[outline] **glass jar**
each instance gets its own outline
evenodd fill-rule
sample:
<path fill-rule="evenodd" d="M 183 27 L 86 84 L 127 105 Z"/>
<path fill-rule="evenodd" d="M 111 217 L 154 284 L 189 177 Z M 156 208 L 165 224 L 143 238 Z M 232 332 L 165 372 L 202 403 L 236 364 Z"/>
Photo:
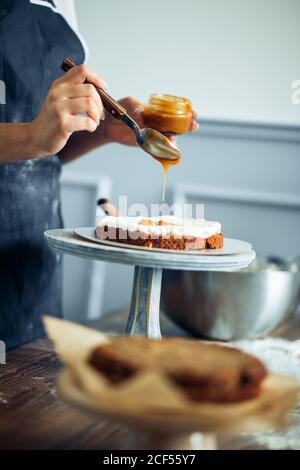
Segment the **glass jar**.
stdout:
<path fill-rule="evenodd" d="M 192 121 L 192 105 L 189 99 L 165 94 L 151 94 L 143 114 L 145 127 L 152 128 L 162 133 L 177 134 L 182 134 L 189 131 Z"/>

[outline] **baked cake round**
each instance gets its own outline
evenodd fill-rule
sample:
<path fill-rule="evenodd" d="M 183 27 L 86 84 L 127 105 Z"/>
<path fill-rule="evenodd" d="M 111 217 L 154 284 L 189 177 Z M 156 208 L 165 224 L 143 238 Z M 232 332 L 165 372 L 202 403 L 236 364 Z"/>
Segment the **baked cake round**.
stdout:
<path fill-rule="evenodd" d="M 148 370 L 160 372 L 165 375 L 181 389 L 190 400 L 199 401 L 228 402 L 237 402 L 256 397 L 259 393 L 261 383 L 267 373 L 265 366 L 256 358 L 231 347 L 214 344 L 209 344 L 194 340 L 179 338 L 168 338 L 160 340 L 151 340 L 142 336 L 112 338 L 110 342 L 99 346 L 94 349 L 89 359 L 90 364 L 100 372 L 105 375 L 108 380 L 114 384 L 119 384 L 133 377 L 139 372 Z"/>
<path fill-rule="evenodd" d="M 224 243 L 224 237 L 221 231 L 221 226 L 219 222 L 209 221 L 202 219 L 186 219 L 170 216 L 148 218 L 142 217 L 120 217 L 106 216 L 99 220 L 96 229 L 96 235 L 98 239 L 115 241 L 123 243 L 151 248 L 158 248 L 180 250 L 199 250 L 207 248 L 217 249 L 223 247 Z"/>

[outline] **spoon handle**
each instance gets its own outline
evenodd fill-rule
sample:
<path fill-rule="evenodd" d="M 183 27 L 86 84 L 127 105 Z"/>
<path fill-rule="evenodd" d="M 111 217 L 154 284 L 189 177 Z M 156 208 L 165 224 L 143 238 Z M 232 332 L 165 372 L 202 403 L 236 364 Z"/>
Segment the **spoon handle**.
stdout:
<path fill-rule="evenodd" d="M 116 101 L 105 91 L 99 87 L 95 86 L 96 89 L 101 98 L 104 107 L 115 119 L 121 120 L 127 113 L 126 109 L 123 107 Z M 66 72 L 77 66 L 70 58 L 66 58 L 63 62 L 61 66 L 62 70 Z M 89 83 L 91 82 L 86 82 Z"/>

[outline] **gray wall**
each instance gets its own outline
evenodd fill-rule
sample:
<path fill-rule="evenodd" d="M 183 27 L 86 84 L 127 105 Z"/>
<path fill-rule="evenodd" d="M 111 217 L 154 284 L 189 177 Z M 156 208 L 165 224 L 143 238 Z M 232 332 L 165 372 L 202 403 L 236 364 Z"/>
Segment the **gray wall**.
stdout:
<path fill-rule="evenodd" d="M 79 27 L 90 48 L 89 62 L 106 80 L 112 93 L 117 97 L 132 95 L 143 101 L 153 92 L 167 92 L 191 98 L 200 116 L 206 117 L 287 122 L 300 122 L 299 108 L 290 102 L 291 82 L 299 78 L 300 48 L 300 0 L 103 0 L 76 0 Z"/>
<path fill-rule="evenodd" d="M 300 55 L 299 1 L 261 0 L 164 1 L 140 2 L 131 0 L 124 2 L 113 0 L 76 0 L 80 28 L 90 47 L 90 63 L 109 83 L 111 93 L 116 96 L 135 95 L 143 101 L 153 90 L 188 95 L 197 105 L 200 121 L 199 133 L 182 137 L 177 141 L 185 156 L 181 165 L 170 170 L 168 182 L 169 193 L 174 188 L 185 191 L 189 201 L 205 202 L 206 218 L 221 220 L 226 235 L 251 241 L 258 253 L 291 256 L 299 254 L 300 212 L 300 107 L 290 104 L 290 82 L 297 78 Z M 162 186 L 162 170 L 158 163 L 138 150 L 117 145 L 110 145 L 93 152 L 84 158 L 66 166 L 65 171 L 80 174 L 108 175 L 112 180 L 112 198 L 117 204 L 119 195 L 127 195 L 129 203 L 142 202 L 148 205 L 160 202 Z M 107 265 L 102 314 L 123 306 L 129 302 L 132 279 L 132 269 L 121 265 Z M 178 27 L 182 41 L 162 30 L 158 9 L 163 14 L 172 13 L 171 25 Z M 179 71 L 181 66 L 190 72 L 184 74 Z M 150 30 L 156 32 L 149 41 Z M 158 53 L 164 56 L 154 62 Z M 147 56 L 142 53 L 147 47 Z"/>

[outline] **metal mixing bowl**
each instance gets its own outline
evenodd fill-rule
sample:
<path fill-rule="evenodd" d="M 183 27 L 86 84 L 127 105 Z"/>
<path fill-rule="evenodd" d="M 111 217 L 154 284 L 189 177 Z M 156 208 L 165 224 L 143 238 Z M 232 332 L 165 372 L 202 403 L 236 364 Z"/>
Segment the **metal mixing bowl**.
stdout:
<path fill-rule="evenodd" d="M 279 259 L 266 260 L 261 258 L 254 261 L 247 269 L 236 272 L 200 272 L 164 270 L 161 303 L 163 312 L 173 321 L 196 336 L 222 340 L 230 340 L 261 337 L 269 333 L 285 321 L 295 312 L 299 299 L 300 282 L 299 263 L 299 258 L 288 264 Z"/>

